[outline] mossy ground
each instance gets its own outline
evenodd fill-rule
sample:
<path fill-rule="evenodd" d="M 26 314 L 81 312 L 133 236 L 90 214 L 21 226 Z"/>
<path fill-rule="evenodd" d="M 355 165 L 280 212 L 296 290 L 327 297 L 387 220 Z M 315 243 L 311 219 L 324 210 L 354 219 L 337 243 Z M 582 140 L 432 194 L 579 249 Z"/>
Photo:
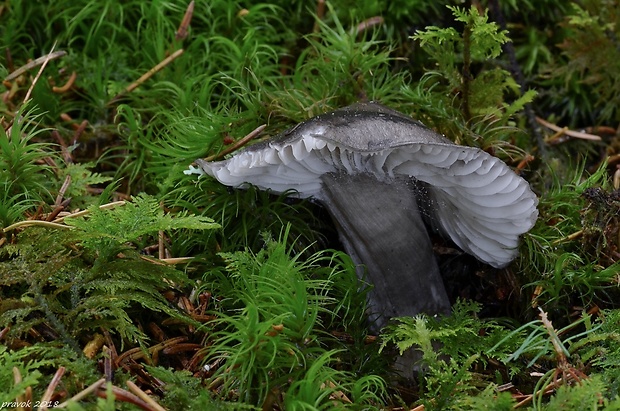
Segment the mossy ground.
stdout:
<path fill-rule="evenodd" d="M 618 409 L 620 405 L 620 279 L 620 170 L 618 48 L 620 5 L 612 1 L 431 1 L 232 1 L 58 0 L 0 2 L 0 75 L 4 80 L 0 136 L 0 323 L 0 400 L 4 407 L 41 400 L 75 409 L 346 409 Z M 183 174 L 195 158 L 214 158 L 235 149 L 243 137 L 265 124 L 260 139 L 270 138 L 309 117 L 362 100 L 375 100 L 414 117 L 460 144 L 477 146 L 497 156 L 528 180 L 540 198 L 540 221 L 523 239 L 519 258 L 504 270 L 488 268 L 437 237 L 435 246 L 455 308 L 450 318 L 402 318 L 378 335 L 369 335 L 364 312 L 365 290 L 360 290 L 351 260 L 342 251 L 326 213 L 317 204 L 254 190 L 231 190 L 208 178 Z M 419 350 L 420 370 L 415 381 L 398 379 L 390 367 L 395 353 L 412 347 Z"/>

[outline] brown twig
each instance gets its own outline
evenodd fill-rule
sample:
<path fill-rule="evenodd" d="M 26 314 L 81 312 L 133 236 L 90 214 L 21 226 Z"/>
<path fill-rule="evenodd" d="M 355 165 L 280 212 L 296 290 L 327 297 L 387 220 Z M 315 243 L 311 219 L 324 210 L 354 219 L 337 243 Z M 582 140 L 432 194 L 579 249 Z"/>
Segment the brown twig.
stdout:
<path fill-rule="evenodd" d="M 63 201 L 58 205 L 55 207 L 53 211 L 49 213 L 45 219 L 45 221 L 51 222 L 52 221 L 57 218 L 60 213 L 64 211 L 66 207 L 70 204 L 71 200 L 70 198 Z"/>
<path fill-rule="evenodd" d="M 158 256 L 160 260 L 165 258 L 165 235 L 163 230 L 158 231 Z M 164 211 L 164 206 L 163 202 L 164 201 L 160 202 L 160 206 Z"/>
<path fill-rule="evenodd" d="M 8 326 L 0 330 L 0 341 L 4 340 L 7 334 L 10 332 L 11 328 L 12 327 Z"/>
<path fill-rule="evenodd" d="M 583 230 L 580 230 L 560 239 L 554 240 L 554 241 L 550 243 L 555 246 L 566 241 L 571 241 L 576 239 L 582 236 L 583 234 Z"/>
<path fill-rule="evenodd" d="M 380 16 L 375 16 L 365 20 L 358 24 L 354 30 L 356 30 L 351 34 L 356 34 L 358 35 L 369 29 L 373 28 L 373 27 L 382 25 L 384 22 L 384 18 Z"/>
<path fill-rule="evenodd" d="M 60 135 L 60 133 L 56 130 L 52 130 L 51 133 L 52 137 L 57 141 L 61 149 L 61 151 L 63 158 L 66 163 L 73 163 L 73 159 L 67 145 L 64 140 Z"/>
<path fill-rule="evenodd" d="M 72 144 L 75 145 L 83 132 L 84 132 L 88 124 L 88 120 L 83 120 L 75 130 L 73 137 Z"/>
<path fill-rule="evenodd" d="M 50 52 L 44 59 L 39 70 L 28 90 L 25 96 L 23 101 L 26 102 L 30 99 L 30 96 L 35 86 L 43 72 L 48 62 L 52 59 L 53 51 L 56 45 L 56 43 L 55 42 Z"/>
<path fill-rule="evenodd" d="M 24 220 L 26 221 L 21 221 L 4 228 L 2 231 L 6 233 L 18 228 L 22 228 L 32 226 L 38 226 L 51 228 L 64 229 L 73 229 L 73 227 L 62 224 L 59 224 L 54 222 L 50 222 L 38 220 Z"/>
<path fill-rule="evenodd" d="M 104 361 L 104 374 L 106 382 L 111 382 L 113 379 L 113 374 L 114 368 L 113 364 L 115 360 L 115 351 L 110 347 L 103 345 Z M 108 333 L 105 337 L 109 337 Z"/>
<path fill-rule="evenodd" d="M 74 130 L 76 130 L 81 126 L 77 124 L 76 125 L 75 121 L 69 114 L 65 113 L 61 113 L 59 116 L 61 120 L 71 123 L 70 126 Z"/>
<path fill-rule="evenodd" d="M 126 402 L 133 404 L 141 408 L 146 411 L 158 411 L 149 404 L 130 392 L 119 387 L 112 386 L 112 392 L 114 396 L 117 401 Z M 107 392 L 101 388 L 97 393 L 98 396 L 102 398 L 107 398 Z"/>
<path fill-rule="evenodd" d="M 543 375 L 549 375 L 545 381 L 545 385 L 537 391 L 524 397 L 524 399 L 517 403 L 513 408 L 518 408 L 534 400 L 535 397 L 542 395 L 549 394 L 558 388 L 563 385 L 570 384 L 572 381 L 577 382 L 588 378 L 588 376 L 570 364 L 568 360 L 567 355 L 557 332 L 548 318 L 547 313 L 539 307 L 541 321 L 547 332 L 556 354 L 557 366 L 549 373 Z"/>
<path fill-rule="evenodd" d="M 105 346 L 104 347 L 105 350 L 104 355 L 108 357 L 113 361 L 118 357 L 118 354 L 114 341 L 111 336 L 109 330 L 102 328 L 101 331 L 103 332 L 106 342 Z"/>
<path fill-rule="evenodd" d="M 108 104 L 111 104 L 115 102 L 123 96 L 131 92 L 149 79 L 155 74 L 165 67 L 181 55 L 184 51 L 184 49 L 179 49 L 167 57 L 143 75 L 137 80 L 131 84 L 113 98 Z"/>
<path fill-rule="evenodd" d="M 56 86 L 52 87 L 52 91 L 59 94 L 66 93 L 73 85 L 74 84 L 77 77 L 77 72 L 73 71 L 70 76 L 68 80 L 65 84 L 65 85 L 58 87 Z"/>
<path fill-rule="evenodd" d="M 14 65 L 11 52 L 9 47 L 6 47 L 5 51 L 6 63 L 9 72 L 13 72 L 14 68 Z"/>
<path fill-rule="evenodd" d="M 64 56 L 67 54 L 65 51 L 57 51 L 55 52 L 50 52 L 48 55 L 42 56 L 32 61 L 17 69 L 7 76 L 4 80 L 6 81 L 10 81 L 18 77 L 22 74 L 29 70 L 42 64 L 44 64 L 48 61 Z"/>
<path fill-rule="evenodd" d="M 340 390 L 336 390 L 338 391 L 334 391 L 330 396 L 330 399 L 334 400 L 338 400 L 339 401 L 334 401 L 336 406 L 342 403 L 352 404 L 352 401 L 347 397 L 345 393 Z M 328 387 L 333 389 L 337 387 L 333 382 L 328 380 L 320 386 L 323 388 Z"/>
<path fill-rule="evenodd" d="M 535 392 L 536 393 L 526 395 L 525 398 L 513 406 L 513 410 L 521 407 L 529 403 L 533 400 L 535 396 L 548 394 L 552 392 L 557 388 L 554 384 L 550 384 L 543 388 Z"/>
<path fill-rule="evenodd" d="M 551 138 L 546 141 L 547 144 L 551 144 L 558 143 L 553 141 L 555 139 L 557 140 L 560 136 L 565 135 L 574 138 L 593 141 L 601 141 L 601 137 L 596 135 L 570 130 L 567 128 L 562 128 L 539 117 L 536 117 L 536 121 L 543 126 L 548 128 L 558 133 Z"/>
<path fill-rule="evenodd" d="M 22 382 L 22 378 L 20 370 L 15 365 L 12 369 L 13 374 L 14 382 L 16 386 Z M 25 399 L 24 395 L 20 394 L 17 397 L 17 402 L 21 404 L 26 403 L 26 399 Z"/>
<path fill-rule="evenodd" d="M 156 259 L 152 257 L 141 255 L 140 258 L 148 262 L 159 265 L 166 266 L 187 263 L 193 261 L 195 257 L 186 257 L 164 258 L 160 258 Z"/>
<path fill-rule="evenodd" d="M 516 171 L 521 171 L 531 162 L 535 160 L 535 157 L 531 155 L 528 154 L 520 161 L 516 168 L 518 170 Z"/>
<path fill-rule="evenodd" d="M 86 209 L 88 210 L 84 210 L 61 217 L 55 220 L 54 223 L 60 223 L 64 221 L 64 219 L 69 218 L 73 218 L 82 216 L 86 215 L 90 213 L 90 210 Z M 99 209 L 103 210 L 108 209 L 115 208 L 113 207 L 121 206 L 126 204 L 126 201 L 116 201 L 99 206 Z"/>
<path fill-rule="evenodd" d="M 19 90 L 19 86 L 17 82 L 3 81 L 3 85 L 9 90 L 6 93 L 2 94 L 2 101 L 7 105 L 12 102 L 12 100 L 15 96 Z M 7 113 L 5 114 L 12 117 L 14 115 L 11 113 Z"/>
<path fill-rule="evenodd" d="M 191 21 L 193 15 L 195 2 L 192 0 L 189 4 L 187 8 L 184 16 L 180 24 L 175 36 L 175 40 L 178 41 L 184 40 L 188 34 L 188 29 L 190 25 Z"/>
<path fill-rule="evenodd" d="M 147 358 L 144 349 L 137 347 L 129 350 L 123 353 L 116 358 L 115 365 L 118 366 L 122 364 L 129 359 L 134 360 L 140 359 Z M 175 344 L 186 341 L 188 339 L 185 337 L 176 337 L 167 340 L 163 342 L 152 346 L 147 349 L 148 353 L 152 355 L 156 352 L 160 351 Z"/>
<path fill-rule="evenodd" d="M 552 344 L 556 353 L 556 357 L 559 364 L 563 365 L 567 363 L 567 358 L 565 354 L 565 350 L 561 343 L 558 335 L 551 322 L 548 318 L 547 313 L 543 309 L 539 307 L 539 314 L 541 321 L 549 335 Z"/>
<path fill-rule="evenodd" d="M 71 401 L 75 402 L 79 401 L 95 391 L 106 382 L 105 378 L 102 378 L 97 381 L 67 400 L 55 407 L 56 408 L 66 408 L 67 404 Z"/>
<path fill-rule="evenodd" d="M 266 128 L 265 123 L 255 129 L 247 135 L 228 148 L 215 155 L 205 158 L 204 161 L 212 161 L 221 158 L 243 146 L 256 137 Z"/>
<path fill-rule="evenodd" d="M 325 14 L 325 0 L 318 0 L 317 4 L 316 13 L 316 20 L 314 25 L 313 30 L 314 33 L 318 33 L 320 29 L 319 21 L 323 19 Z"/>
<path fill-rule="evenodd" d="M 34 219 L 35 220 L 27 220 L 18 222 L 11 225 L 2 229 L 5 233 L 18 228 L 32 226 L 41 226 L 51 228 L 68 229 L 72 229 L 74 227 L 61 224 L 67 218 L 73 218 L 86 215 L 90 213 L 90 210 L 82 210 L 82 211 L 62 216 L 51 222 Z M 108 209 L 113 208 L 117 206 L 124 205 L 127 201 L 118 201 L 99 206 L 99 209 Z"/>
<path fill-rule="evenodd" d="M 151 406 L 153 410 L 160 411 L 166 411 L 166 409 L 161 406 L 147 394 L 142 390 L 134 383 L 132 381 L 128 380 L 126 384 L 130 391 L 136 395 L 142 400 Z"/>
<path fill-rule="evenodd" d="M 600 135 L 600 134 L 604 134 L 612 136 L 616 134 L 618 132 L 615 128 L 607 126 L 590 126 L 585 129 L 586 133 Z"/>
<path fill-rule="evenodd" d="M 163 349 L 161 353 L 168 355 L 174 355 L 179 353 L 188 352 L 195 352 L 203 348 L 203 345 L 195 343 L 180 343 L 173 346 Z"/>
<path fill-rule="evenodd" d="M 41 405 L 40 410 L 48 410 L 47 404 L 49 404 L 54 392 L 66 370 L 62 365 L 57 371 L 52 379 L 40 401 Z"/>
<path fill-rule="evenodd" d="M 66 175 L 66 176 L 62 186 L 61 187 L 55 201 L 55 206 L 58 207 L 60 206 L 62 202 L 67 189 L 68 189 L 71 183 L 72 179 L 71 180 L 71 175 Z M 51 218 L 50 220 L 47 221 L 51 221 Z"/>
<path fill-rule="evenodd" d="M 96 333 L 92 339 L 86 344 L 82 351 L 87 358 L 91 359 L 95 358 L 96 355 L 103 346 L 105 342 L 105 338 L 101 333 Z"/>

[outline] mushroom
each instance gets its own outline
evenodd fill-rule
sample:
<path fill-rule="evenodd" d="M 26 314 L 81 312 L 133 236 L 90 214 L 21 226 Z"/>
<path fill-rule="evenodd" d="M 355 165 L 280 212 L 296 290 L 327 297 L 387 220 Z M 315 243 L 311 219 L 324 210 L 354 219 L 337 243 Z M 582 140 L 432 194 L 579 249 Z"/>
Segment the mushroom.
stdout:
<path fill-rule="evenodd" d="M 379 329 L 392 317 L 415 315 L 422 312 L 429 314 L 449 314 L 450 306 L 425 223 L 450 239 L 465 252 L 494 267 L 504 267 L 516 257 L 519 237 L 533 226 L 537 218 L 537 198 L 525 180 L 517 175 L 501 160 L 477 148 L 457 145 L 411 118 L 377 103 L 356 104 L 318 116 L 297 125 L 277 138 L 253 145 L 222 161 L 196 160 L 203 171 L 225 185 L 239 187 L 248 184 L 279 193 L 293 189 L 302 198 L 312 197 L 324 205 L 334 220 L 343 246 L 359 268 L 357 273 L 373 285 L 369 298 L 369 317 Z"/>

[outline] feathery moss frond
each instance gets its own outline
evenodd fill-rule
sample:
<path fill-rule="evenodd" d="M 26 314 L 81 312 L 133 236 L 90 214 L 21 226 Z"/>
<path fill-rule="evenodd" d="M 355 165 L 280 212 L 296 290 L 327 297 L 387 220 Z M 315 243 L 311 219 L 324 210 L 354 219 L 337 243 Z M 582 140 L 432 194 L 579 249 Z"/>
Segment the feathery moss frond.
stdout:
<path fill-rule="evenodd" d="M 112 210 L 103 210 L 96 206 L 91 206 L 88 221 L 84 218 L 66 218 L 65 222 L 69 225 L 81 229 L 75 233 L 82 246 L 86 248 L 97 252 L 103 256 L 111 257 L 124 248 L 125 243 L 138 241 L 141 237 L 161 231 L 180 229 L 211 230 L 220 226 L 207 217 L 191 216 L 180 214 L 173 216 L 165 213 L 157 200 L 153 197 L 145 195 L 137 195 L 134 200 Z"/>

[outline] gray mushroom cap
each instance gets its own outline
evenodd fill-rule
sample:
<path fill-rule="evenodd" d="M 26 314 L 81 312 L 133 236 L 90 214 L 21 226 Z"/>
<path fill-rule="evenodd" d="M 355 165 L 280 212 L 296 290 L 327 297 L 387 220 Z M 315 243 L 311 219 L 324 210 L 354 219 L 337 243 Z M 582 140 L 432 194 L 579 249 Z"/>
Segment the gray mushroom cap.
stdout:
<path fill-rule="evenodd" d="M 350 175 L 365 174 L 371 175 L 384 185 L 400 179 L 412 179 L 416 182 L 418 202 L 425 216 L 432 225 L 466 252 L 495 267 L 503 267 L 516 257 L 519 236 L 531 229 L 537 218 L 537 198 L 526 181 L 515 173 L 501 160 L 477 148 L 457 145 L 409 117 L 376 103 L 359 103 L 315 117 L 298 125 L 275 139 L 250 146 L 224 161 L 210 162 L 196 160 L 203 171 L 226 185 L 236 187 L 249 183 L 261 188 L 281 192 L 294 189 L 304 198 L 313 197 L 320 201 L 326 200 L 322 176 L 344 174 Z"/>

